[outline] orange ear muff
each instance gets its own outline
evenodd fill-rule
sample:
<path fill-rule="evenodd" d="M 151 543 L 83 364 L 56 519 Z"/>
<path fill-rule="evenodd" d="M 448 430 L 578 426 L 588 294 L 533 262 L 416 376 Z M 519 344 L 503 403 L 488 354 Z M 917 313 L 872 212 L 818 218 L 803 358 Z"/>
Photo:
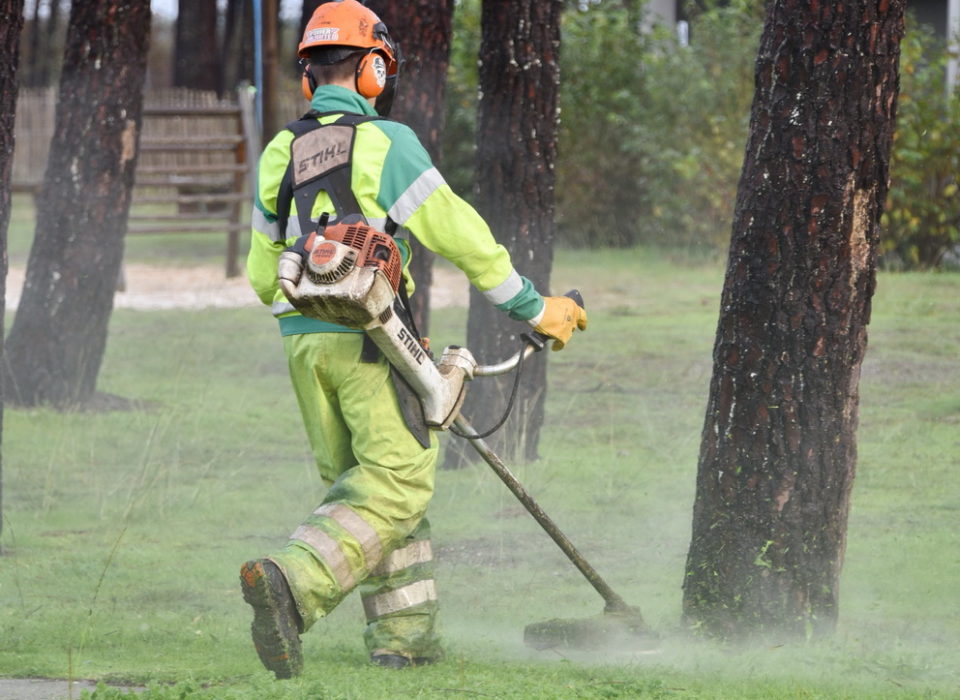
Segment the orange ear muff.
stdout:
<path fill-rule="evenodd" d="M 302 76 L 301 85 L 303 95 L 308 101 L 312 101 L 314 91 L 316 90 L 317 84 L 315 78 L 310 70 L 309 64 L 304 66 L 304 72 Z"/>
<path fill-rule="evenodd" d="M 387 77 L 387 66 L 383 56 L 379 52 L 372 51 L 363 56 L 358 63 L 356 71 L 356 85 L 358 93 L 366 98 L 377 97 L 385 88 Z"/>

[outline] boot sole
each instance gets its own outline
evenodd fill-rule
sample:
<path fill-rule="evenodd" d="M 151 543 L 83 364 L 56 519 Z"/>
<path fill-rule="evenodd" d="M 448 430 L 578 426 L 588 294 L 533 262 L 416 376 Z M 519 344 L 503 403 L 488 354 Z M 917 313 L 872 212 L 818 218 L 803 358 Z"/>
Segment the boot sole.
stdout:
<path fill-rule="evenodd" d="M 297 621 L 298 616 L 288 587 L 279 569 L 275 569 L 272 576 L 264 566 L 276 567 L 271 562 L 260 560 L 245 562 L 241 569 L 241 584 L 244 600 L 254 609 L 254 618 L 251 629 L 254 645 L 264 666 L 275 673 L 277 679 L 291 678 L 302 673 L 303 661 Z"/>

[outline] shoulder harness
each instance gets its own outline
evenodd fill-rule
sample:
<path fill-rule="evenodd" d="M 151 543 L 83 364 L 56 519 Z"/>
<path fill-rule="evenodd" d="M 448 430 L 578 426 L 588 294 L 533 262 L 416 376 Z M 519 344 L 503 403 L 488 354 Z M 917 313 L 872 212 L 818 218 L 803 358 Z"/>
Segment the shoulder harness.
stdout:
<path fill-rule="evenodd" d="M 296 199 L 301 234 L 307 234 L 315 230 L 310 216 L 315 200 L 320 191 L 327 191 L 339 218 L 363 214 L 351 187 L 352 153 L 357 124 L 382 119 L 381 117 L 348 113 L 329 124 L 322 124 L 317 118 L 340 112 L 318 112 L 311 110 L 285 127 L 295 135 L 291 145 L 291 158 L 281 181 L 277 201 L 277 217 L 282 240 L 286 238 L 286 229 L 292 202 Z M 388 218 L 385 232 L 393 236 L 397 226 Z"/>

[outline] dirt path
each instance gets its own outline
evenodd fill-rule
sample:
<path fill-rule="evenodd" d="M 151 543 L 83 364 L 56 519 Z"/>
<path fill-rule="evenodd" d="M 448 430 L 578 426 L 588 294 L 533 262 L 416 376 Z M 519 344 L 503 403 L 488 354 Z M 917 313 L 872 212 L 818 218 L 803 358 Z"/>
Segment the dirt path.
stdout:
<path fill-rule="evenodd" d="M 150 310 L 186 308 L 190 309 L 254 307 L 261 305 L 244 276 L 226 279 L 222 268 L 214 266 L 179 268 L 131 264 L 124 267 L 125 289 L 115 295 L 115 308 Z M 440 266 L 434 269 L 431 304 L 436 308 L 468 305 L 468 287 L 465 277 L 456 270 Z M 6 309 L 13 310 L 18 304 L 24 280 L 24 268 L 15 267 L 8 270 L 6 301 Z"/>
<path fill-rule="evenodd" d="M 86 690 L 92 693 L 96 687 L 96 683 L 87 680 L 69 682 L 65 680 L 37 679 L 0 679 L 0 700 L 63 700 L 79 698 L 82 691 Z M 124 688 L 128 690 L 142 690 L 142 688 Z"/>

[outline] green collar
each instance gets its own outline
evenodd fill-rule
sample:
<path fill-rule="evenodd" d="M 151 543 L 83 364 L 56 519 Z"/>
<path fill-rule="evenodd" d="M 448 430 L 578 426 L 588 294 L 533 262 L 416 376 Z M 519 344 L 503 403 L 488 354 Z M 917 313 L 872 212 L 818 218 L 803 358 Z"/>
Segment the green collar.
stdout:
<path fill-rule="evenodd" d="M 317 88 L 311 101 L 311 108 L 318 112 L 345 112 L 376 116 L 376 111 L 363 97 L 356 92 L 337 85 L 322 85 Z"/>

